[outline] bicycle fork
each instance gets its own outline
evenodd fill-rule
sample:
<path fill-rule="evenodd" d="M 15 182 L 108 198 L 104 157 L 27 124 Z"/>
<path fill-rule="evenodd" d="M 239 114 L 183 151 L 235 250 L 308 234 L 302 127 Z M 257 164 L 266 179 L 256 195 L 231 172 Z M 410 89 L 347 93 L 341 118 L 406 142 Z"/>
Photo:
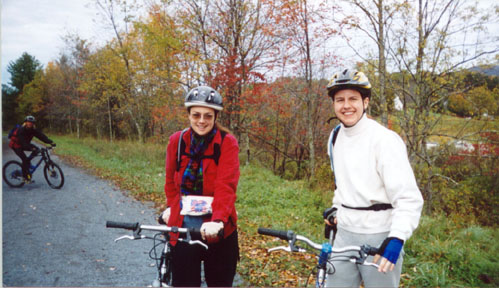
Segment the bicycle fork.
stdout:
<path fill-rule="evenodd" d="M 316 288 L 325 287 L 325 284 L 327 272 L 328 267 L 327 267 L 329 256 L 331 255 L 332 251 L 332 245 L 329 243 L 324 243 L 322 246 L 321 252 L 319 256 L 319 262 L 317 267 L 318 269 L 316 283 Z"/>
<path fill-rule="evenodd" d="M 153 283 L 153 287 L 170 287 L 171 281 L 171 268 L 170 264 L 171 258 L 171 250 L 170 245 L 166 244 L 163 249 L 161 257 L 160 268 L 158 271 L 158 280 L 154 281 Z"/>

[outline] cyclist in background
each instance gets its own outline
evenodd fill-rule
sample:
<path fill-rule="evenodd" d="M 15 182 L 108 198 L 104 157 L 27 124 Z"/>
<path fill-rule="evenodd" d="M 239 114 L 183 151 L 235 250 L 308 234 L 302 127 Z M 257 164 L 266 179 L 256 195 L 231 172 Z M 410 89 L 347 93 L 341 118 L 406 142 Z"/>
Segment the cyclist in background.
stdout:
<path fill-rule="evenodd" d="M 164 222 L 171 226 L 200 228 L 203 240 L 208 243 L 208 250 L 197 245 L 189 245 L 184 242 L 176 241 L 176 235 L 171 235 L 172 243 L 172 286 L 201 286 L 200 272 L 201 261 L 204 261 L 205 280 L 208 286 L 231 287 L 233 282 L 239 257 L 237 225 L 237 216 L 235 206 L 237 186 L 240 174 L 238 153 L 239 149 L 237 140 L 228 130 L 216 122 L 218 114 L 223 108 L 222 96 L 211 87 L 200 86 L 191 90 L 185 98 L 190 128 L 177 132 L 170 136 L 166 154 L 166 176 L 165 189 L 167 209 L 161 215 Z"/>
<path fill-rule="evenodd" d="M 399 283 L 404 252 L 402 248 L 418 225 L 423 205 L 423 199 L 407 156 L 406 146 L 399 135 L 367 117 L 366 112 L 371 97 L 371 84 L 362 72 L 346 69 L 333 75 L 327 87 L 328 95 L 332 98 L 335 114 L 341 123 L 338 130 L 332 131 L 328 141 L 328 152 L 331 162 L 331 167 L 334 172 L 336 186 L 332 206 L 324 212 L 325 223 L 337 230 L 334 247 L 368 244 L 381 249 L 372 261 L 379 264 L 378 272 L 371 267 L 365 267 L 347 262 L 333 262 L 336 272 L 334 277 L 328 277 L 327 287 L 359 287 L 363 281 L 365 287 L 398 287 Z"/>
<path fill-rule="evenodd" d="M 36 145 L 30 144 L 34 136 L 45 143 L 55 146 L 55 143 L 39 130 L 36 128 L 35 123 L 36 121 L 34 116 L 26 116 L 22 125 L 11 132 L 10 138 L 9 147 L 13 149 L 16 154 L 21 158 L 22 162 L 22 170 L 24 179 L 27 184 L 32 183 L 31 175 L 29 171 L 31 165 L 30 160 L 37 156 L 40 150 Z M 30 157 L 27 157 L 24 151 L 31 151 Z"/>

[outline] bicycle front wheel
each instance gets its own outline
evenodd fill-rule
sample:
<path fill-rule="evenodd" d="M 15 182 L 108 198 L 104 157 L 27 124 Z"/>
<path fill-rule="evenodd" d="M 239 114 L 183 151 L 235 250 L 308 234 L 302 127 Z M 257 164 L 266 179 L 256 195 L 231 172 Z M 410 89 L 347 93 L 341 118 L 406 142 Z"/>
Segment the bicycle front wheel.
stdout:
<path fill-rule="evenodd" d="M 46 180 L 50 187 L 56 189 L 60 189 L 64 184 L 64 176 L 62 170 L 57 164 L 53 163 L 47 163 L 44 167 L 44 176 Z"/>
<path fill-rule="evenodd" d="M 11 187 L 13 187 L 17 188 L 22 187 L 25 183 L 24 184 L 24 179 L 22 171 L 22 165 L 20 162 L 16 161 L 8 161 L 3 167 L 3 178 L 6 183 Z"/>

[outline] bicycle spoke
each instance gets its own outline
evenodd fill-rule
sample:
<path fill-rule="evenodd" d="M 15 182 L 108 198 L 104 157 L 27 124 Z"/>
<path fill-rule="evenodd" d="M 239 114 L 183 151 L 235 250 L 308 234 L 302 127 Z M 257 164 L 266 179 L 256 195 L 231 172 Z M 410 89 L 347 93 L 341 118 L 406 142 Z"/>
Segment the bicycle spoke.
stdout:
<path fill-rule="evenodd" d="M 24 184 L 24 179 L 22 171 L 22 166 L 20 162 L 14 161 L 9 161 L 4 165 L 3 170 L 3 176 L 4 180 L 9 186 L 14 187 L 22 187 Z"/>

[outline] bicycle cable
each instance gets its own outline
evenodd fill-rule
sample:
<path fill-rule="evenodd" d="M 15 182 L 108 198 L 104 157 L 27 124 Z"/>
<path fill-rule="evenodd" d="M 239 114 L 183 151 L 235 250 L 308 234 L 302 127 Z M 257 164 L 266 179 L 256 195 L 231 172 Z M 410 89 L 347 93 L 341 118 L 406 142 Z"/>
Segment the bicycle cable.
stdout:
<path fill-rule="evenodd" d="M 154 260 L 155 260 L 156 264 L 156 267 L 159 267 L 160 263 L 159 262 L 161 258 L 162 257 L 158 257 L 158 254 L 156 250 L 158 246 L 165 243 L 166 241 L 167 240 L 157 239 L 157 238 L 161 236 L 164 233 L 157 233 L 152 238 L 153 242 L 153 246 L 149 252 L 149 257 Z M 154 251 L 154 257 L 152 254 Z"/>

